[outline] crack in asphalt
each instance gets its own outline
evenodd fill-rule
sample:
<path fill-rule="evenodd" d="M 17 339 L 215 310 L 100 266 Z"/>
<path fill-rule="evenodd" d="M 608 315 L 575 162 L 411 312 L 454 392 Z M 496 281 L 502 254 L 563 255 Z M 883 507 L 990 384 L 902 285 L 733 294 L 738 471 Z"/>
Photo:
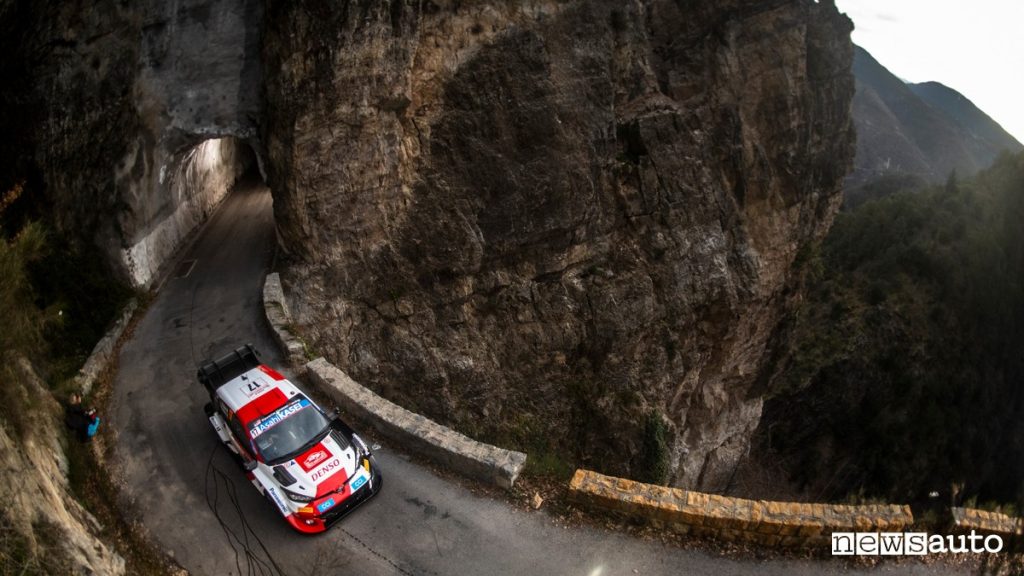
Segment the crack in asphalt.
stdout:
<path fill-rule="evenodd" d="M 416 576 L 416 574 L 407 570 L 383 554 L 373 548 L 364 541 L 340 525 L 337 529 L 343 533 L 365 549 L 371 554 L 377 557 L 405 576 Z M 428 572 L 425 574 L 437 574 L 433 572 Z"/>
<path fill-rule="evenodd" d="M 239 504 L 234 481 L 212 463 L 218 446 L 211 451 L 206 470 L 205 493 L 207 505 L 218 521 L 235 555 L 235 563 L 238 574 L 245 574 L 249 576 L 286 576 L 263 542 L 249 524 Z M 235 531 L 221 515 L 220 504 L 220 485 L 223 485 L 227 499 L 241 526 L 241 534 Z M 247 569 L 242 571 L 242 558 Z M 260 557 L 261 551 L 266 560 Z"/>

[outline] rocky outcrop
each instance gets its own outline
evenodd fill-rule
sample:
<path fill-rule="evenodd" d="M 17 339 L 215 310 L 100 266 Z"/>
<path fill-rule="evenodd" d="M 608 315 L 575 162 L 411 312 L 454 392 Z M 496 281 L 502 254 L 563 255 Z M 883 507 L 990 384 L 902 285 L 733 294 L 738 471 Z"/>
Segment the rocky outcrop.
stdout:
<path fill-rule="evenodd" d="M 261 13 L 260 0 L 232 0 L 124 3 L 102 0 L 85 9 L 73 3 L 45 2 L 26 4 L 0 3 L 0 45 L 7 61 L 0 68 L 6 80 L 0 98 L 6 107 L 0 114 L 0 127 L 6 135 L 0 185 L 7 189 L 8 181 L 28 180 L 26 200 L 61 233 L 86 244 L 98 244 L 127 281 L 144 286 L 152 282 L 155 273 L 192 229 L 211 212 L 233 181 L 255 161 L 251 148 L 260 149 L 257 137 L 260 108 L 259 32 Z"/>
<path fill-rule="evenodd" d="M 18 377 L 15 389 L 33 404 L 32 425 L 26 428 L 21 435 L 13 433 L 8 421 L 0 420 L 0 481 L 7 491 L 2 516 L 5 525 L 4 543 L 9 542 L 8 528 L 25 538 L 28 549 L 20 552 L 31 557 L 44 557 L 43 567 L 54 573 L 97 574 L 113 576 L 125 573 L 125 561 L 97 536 L 102 529 L 96 519 L 77 502 L 70 488 L 68 461 L 61 443 L 60 408 L 28 362 L 23 359 L 9 357 L 4 360 L 11 362 Z M 10 558 L 5 558 L 4 567 L 14 568 Z"/>
<path fill-rule="evenodd" d="M 786 300 L 785 285 L 796 253 L 828 228 L 853 153 L 849 106 L 852 94 L 850 22 L 828 1 L 681 3 L 657 0 L 625 2 L 352 2 L 335 11 L 314 2 L 268 1 L 264 42 L 268 168 L 282 248 L 291 258 L 285 278 L 306 341 L 346 372 L 384 396 L 473 436 L 503 445 L 554 450 L 610 474 L 640 473 L 645 420 L 660 419 L 667 424 L 672 484 L 714 490 L 726 482 L 760 416 L 761 399 L 751 392 Z"/>

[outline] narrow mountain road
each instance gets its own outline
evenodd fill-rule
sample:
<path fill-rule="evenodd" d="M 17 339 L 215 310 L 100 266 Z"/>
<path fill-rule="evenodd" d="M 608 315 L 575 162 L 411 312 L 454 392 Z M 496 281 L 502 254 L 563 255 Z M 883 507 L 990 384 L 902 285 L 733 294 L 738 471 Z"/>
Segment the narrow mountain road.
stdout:
<path fill-rule="evenodd" d="M 267 364 L 283 366 L 283 360 L 270 339 L 261 308 L 261 286 L 272 259 L 274 238 L 271 195 L 262 184 L 240 184 L 187 249 L 121 351 L 109 421 L 116 435 L 115 462 L 124 476 L 124 491 L 153 537 L 193 575 L 271 575 L 310 576 L 332 574 L 405 575 L 552 575 L 807 574 L 856 573 L 840 562 L 733 560 L 634 539 L 617 533 L 589 528 L 561 528 L 544 513 L 515 510 L 503 502 L 477 496 L 408 461 L 396 446 L 385 446 L 377 455 L 386 479 L 381 494 L 322 536 L 308 537 L 294 533 L 258 494 L 218 442 L 204 415 L 205 393 L 194 377 L 198 361 L 248 341 L 258 346 Z M 950 570 L 909 563 L 865 571 L 874 574 L 948 574 Z"/>

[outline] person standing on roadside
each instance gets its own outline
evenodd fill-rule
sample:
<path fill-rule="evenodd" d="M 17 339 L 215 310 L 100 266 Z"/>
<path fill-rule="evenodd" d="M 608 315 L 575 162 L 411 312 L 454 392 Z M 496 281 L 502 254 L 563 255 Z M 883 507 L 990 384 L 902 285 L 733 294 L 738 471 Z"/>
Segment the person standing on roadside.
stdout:
<path fill-rule="evenodd" d="M 95 409 L 87 409 L 82 404 L 82 398 L 80 394 L 76 393 L 72 393 L 65 408 L 65 423 L 76 435 L 80 441 L 85 442 L 89 440 L 97 433 L 100 421 Z"/>

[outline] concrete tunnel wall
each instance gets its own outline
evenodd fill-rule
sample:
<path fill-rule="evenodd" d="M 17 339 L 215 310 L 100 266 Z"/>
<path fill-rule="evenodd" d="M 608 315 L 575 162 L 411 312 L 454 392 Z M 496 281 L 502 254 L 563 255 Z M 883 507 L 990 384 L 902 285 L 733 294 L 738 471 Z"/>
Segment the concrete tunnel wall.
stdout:
<path fill-rule="evenodd" d="M 262 67 L 260 57 L 263 3 L 258 0 L 207 0 L 203 2 L 165 2 L 142 0 L 131 8 L 138 18 L 137 68 L 133 74 L 132 99 L 139 121 L 136 133 L 129 136 L 124 156 L 114 170 L 114 186 L 118 199 L 114 237 L 104 239 L 107 253 L 135 287 L 150 287 L 158 278 L 159 271 L 188 237 L 218 206 L 239 176 L 261 161 L 263 152 L 258 130 L 262 116 Z"/>
<path fill-rule="evenodd" d="M 158 188 L 150 197 L 147 209 L 138 211 L 140 232 L 122 252 L 122 258 L 133 285 L 148 286 L 155 281 L 161 268 L 190 234 L 209 217 L 242 175 L 257 168 L 256 155 L 249 145 L 233 136 L 206 140 L 173 156 L 170 162 L 160 169 Z"/>

